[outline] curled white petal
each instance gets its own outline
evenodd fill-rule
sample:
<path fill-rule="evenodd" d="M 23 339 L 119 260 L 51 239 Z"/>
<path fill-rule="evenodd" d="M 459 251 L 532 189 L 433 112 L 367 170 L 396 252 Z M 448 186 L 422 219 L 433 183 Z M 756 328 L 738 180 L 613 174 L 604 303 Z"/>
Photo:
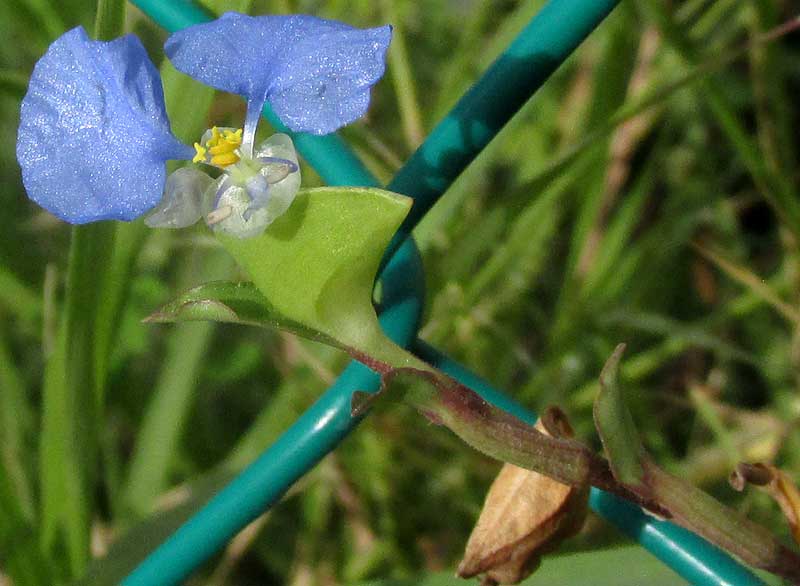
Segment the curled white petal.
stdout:
<path fill-rule="evenodd" d="M 259 145 L 255 154 L 256 160 L 275 159 L 281 159 L 288 161 L 294 165 L 294 170 L 287 171 L 285 164 L 277 163 L 265 163 L 260 172 L 270 184 L 270 199 L 267 206 L 273 219 L 283 214 L 291 205 L 300 187 L 301 181 L 298 158 L 291 138 L 287 134 L 279 133 L 273 135 Z M 282 179 L 276 182 L 276 174 L 286 174 Z"/>
<path fill-rule="evenodd" d="M 170 174 L 166 182 L 163 196 L 161 201 L 145 219 L 146 226 L 157 228 L 170 228 L 174 229 L 186 227 L 194 224 L 209 211 L 211 206 L 205 195 L 213 181 L 209 176 L 193 167 L 183 167 Z"/>

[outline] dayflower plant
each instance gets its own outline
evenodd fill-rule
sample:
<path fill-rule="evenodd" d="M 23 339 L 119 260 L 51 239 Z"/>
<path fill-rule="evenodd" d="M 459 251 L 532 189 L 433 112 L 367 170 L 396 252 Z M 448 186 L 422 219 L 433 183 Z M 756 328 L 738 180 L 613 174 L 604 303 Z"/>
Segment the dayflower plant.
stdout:
<path fill-rule="evenodd" d="M 31 199 L 66 222 L 77 224 L 112 219 L 131 221 L 153 210 L 145 221 L 151 226 L 176 228 L 191 225 L 202 217 L 216 229 L 242 238 L 257 235 L 290 206 L 300 185 L 299 165 L 290 137 L 279 133 L 255 147 L 255 134 L 262 109 L 268 101 L 282 122 L 292 131 L 326 134 L 361 117 L 368 107 L 371 87 L 383 74 L 391 30 L 389 26 L 363 30 L 341 23 L 305 15 L 252 17 L 230 12 L 213 22 L 190 27 L 170 36 L 165 51 L 178 69 L 215 88 L 243 95 L 248 102 L 243 129 L 211 127 L 192 148 L 179 142 L 170 131 L 159 74 L 138 39 L 133 34 L 108 42 L 90 40 L 81 26 L 58 38 L 36 65 L 23 103 L 16 151 L 26 190 Z M 165 162 L 169 160 L 187 160 L 223 171 L 216 180 L 196 167 L 182 167 L 166 178 Z"/>

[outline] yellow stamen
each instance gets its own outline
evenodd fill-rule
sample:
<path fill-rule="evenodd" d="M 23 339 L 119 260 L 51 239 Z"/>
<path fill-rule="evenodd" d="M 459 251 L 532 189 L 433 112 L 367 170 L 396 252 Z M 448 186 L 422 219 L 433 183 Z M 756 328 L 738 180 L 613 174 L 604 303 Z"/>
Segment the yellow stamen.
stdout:
<path fill-rule="evenodd" d="M 193 163 L 205 162 L 206 155 L 207 149 L 197 142 L 195 142 L 194 147 L 196 151 L 196 154 L 192 160 Z"/>
<path fill-rule="evenodd" d="M 211 128 L 212 136 L 206 141 L 206 146 L 210 147 L 211 146 L 215 146 L 220 141 L 221 135 L 217 127 L 215 126 Z"/>
<path fill-rule="evenodd" d="M 239 161 L 239 156 L 234 152 L 217 155 L 211 158 L 211 163 L 220 167 L 226 167 Z"/>
<path fill-rule="evenodd" d="M 209 148 L 210 154 L 214 155 L 232 152 L 237 149 L 239 145 L 226 142 L 223 142 Z"/>
<path fill-rule="evenodd" d="M 239 156 L 236 151 L 241 146 L 242 138 L 242 128 L 235 131 L 229 130 L 220 131 L 217 127 L 212 127 L 211 132 L 211 136 L 206 142 L 203 153 L 204 157 L 207 151 L 211 156 L 209 163 L 222 167 L 226 167 L 239 161 Z"/>

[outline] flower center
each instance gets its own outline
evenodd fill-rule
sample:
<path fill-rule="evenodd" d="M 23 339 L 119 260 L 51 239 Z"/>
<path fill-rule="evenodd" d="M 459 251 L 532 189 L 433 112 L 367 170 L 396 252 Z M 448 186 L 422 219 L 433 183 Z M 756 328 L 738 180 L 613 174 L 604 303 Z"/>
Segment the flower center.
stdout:
<path fill-rule="evenodd" d="M 192 161 L 195 163 L 201 162 L 208 163 L 224 168 L 236 163 L 241 159 L 238 150 L 242 142 L 242 129 L 221 131 L 216 127 L 211 128 L 211 135 L 206 141 L 204 146 L 198 142 L 194 143 L 196 154 Z"/>

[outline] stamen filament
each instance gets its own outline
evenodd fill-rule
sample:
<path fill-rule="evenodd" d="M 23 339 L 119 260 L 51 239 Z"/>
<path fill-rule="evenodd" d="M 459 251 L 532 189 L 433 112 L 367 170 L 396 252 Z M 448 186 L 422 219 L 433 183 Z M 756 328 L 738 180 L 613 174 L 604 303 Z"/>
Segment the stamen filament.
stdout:
<path fill-rule="evenodd" d="M 245 157 L 252 158 L 256 132 L 258 123 L 264 106 L 266 102 L 266 95 L 261 100 L 257 99 L 252 99 L 248 100 L 247 109 L 244 126 L 244 131 L 242 141 L 242 152 Z"/>

